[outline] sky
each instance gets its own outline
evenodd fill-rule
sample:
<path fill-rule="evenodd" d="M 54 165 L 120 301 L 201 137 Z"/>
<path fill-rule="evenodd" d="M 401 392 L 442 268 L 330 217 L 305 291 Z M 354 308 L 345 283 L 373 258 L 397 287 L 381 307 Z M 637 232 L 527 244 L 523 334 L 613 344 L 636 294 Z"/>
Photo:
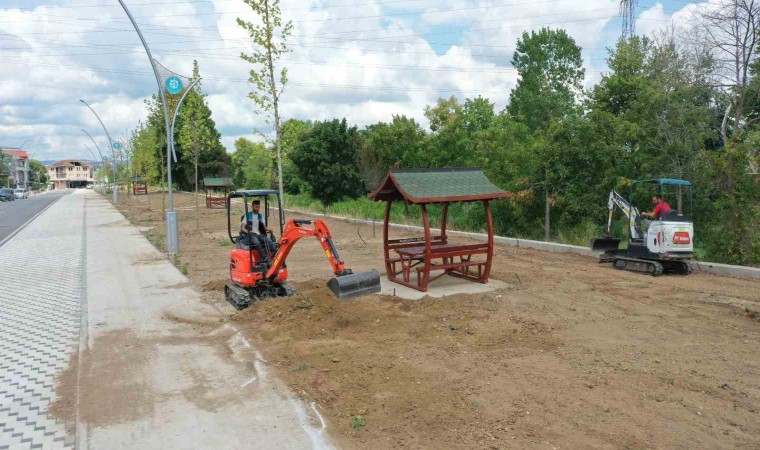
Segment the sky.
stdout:
<path fill-rule="evenodd" d="M 348 121 L 361 127 L 403 114 L 427 126 L 423 109 L 442 97 L 456 96 L 461 101 L 479 96 L 487 97 L 502 111 L 518 78 L 509 61 L 522 32 L 548 27 L 565 29 L 582 48 L 588 88 L 606 72 L 606 53 L 620 35 L 619 0 L 281 0 L 283 18 L 294 22 L 293 36 L 288 41 L 291 51 L 282 61 L 289 71 L 289 82 L 282 97 L 281 112 L 285 119 L 323 120 L 346 117 Z M 104 153 L 109 143 L 97 119 L 79 100 L 86 100 L 99 114 L 114 140 L 124 139 L 146 116 L 145 102 L 157 89 L 149 61 L 138 37 L 117 0 L 0 0 L 0 147 L 21 147 L 38 160 L 91 159 L 92 142 L 82 130 L 88 131 Z M 255 17 L 243 0 L 125 0 L 157 60 L 178 74 L 191 75 L 194 58 L 199 62 L 203 88 L 224 145 L 230 152 L 239 136 L 257 140 L 253 130 L 272 131 L 247 95 L 251 89 L 247 81 L 251 65 L 240 59 L 240 53 L 253 49 L 246 32 L 236 24 L 236 17 L 255 22 Z M 640 1 L 636 8 L 636 32 L 648 35 L 672 25 L 683 27 L 693 24 L 693 12 L 702 4 L 682 0 Z"/>

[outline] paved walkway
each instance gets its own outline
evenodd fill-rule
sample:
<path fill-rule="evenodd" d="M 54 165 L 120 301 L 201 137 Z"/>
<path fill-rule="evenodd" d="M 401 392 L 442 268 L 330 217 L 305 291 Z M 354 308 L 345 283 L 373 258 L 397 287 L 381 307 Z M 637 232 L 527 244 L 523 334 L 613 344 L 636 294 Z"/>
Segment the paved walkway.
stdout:
<path fill-rule="evenodd" d="M 186 278 L 103 198 L 94 192 L 78 191 L 55 204 L 0 249 L 0 268 L 10 269 L 21 277 L 0 280 L 0 450 L 7 448 L 246 448 L 328 448 L 319 411 L 296 400 L 267 372 L 265 360 L 232 325 L 219 323 L 222 314 L 233 314 L 203 303 Z M 25 271 L 15 269 L 20 262 Z"/>
<path fill-rule="evenodd" d="M 66 368 L 79 343 L 82 305 L 84 238 L 84 197 L 69 195 L 60 200 L 43 213 L 45 220 L 35 220 L 0 248 L 0 359 L 0 449 L 35 448 L 74 448 L 73 423 L 51 417 L 47 410 L 55 395 L 55 376 Z"/>

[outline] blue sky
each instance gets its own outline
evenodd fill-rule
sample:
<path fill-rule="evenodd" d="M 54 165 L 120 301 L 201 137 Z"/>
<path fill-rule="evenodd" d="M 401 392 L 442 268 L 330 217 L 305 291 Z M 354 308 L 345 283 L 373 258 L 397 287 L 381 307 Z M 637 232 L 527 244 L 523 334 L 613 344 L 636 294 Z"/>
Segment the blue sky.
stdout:
<path fill-rule="evenodd" d="M 290 52 L 285 58 L 291 81 L 283 97 L 284 117 L 322 120 L 341 116 L 361 126 L 391 119 L 394 113 L 414 117 L 426 126 L 422 110 L 438 98 L 454 95 L 462 100 L 480 95 L 489 98 L 502 110 L 518 77 L 508 63 L 520 33 L 545 26 L 565 28 L 584 50 L 583 54 L 587 73 L 586 86 L 590 86 L 604 73 L 606 50 L 621 34 L 617 0 L 282 0 L 283 15 L 295 23 Z M 87 129 L 102 147 L 108 145 L 97 121 L 78 100 L 83 97 L 97 110 L 114 136 L 125 136 L 145 115 L 144 100 L 157 90 L 146 55 L 117 0 L 64 0 L 50 1 L 4 0 L 0 9 L 0 146 L 17 146 L 29 139 L 25 147 L 39 159 L 85 158 L 88 139 L 81 129 Z M 235 17 L 251 18 L 248 7 L 239 0 L 127 0 L 158 60 L 178 72 L 190 74 L 193 59 L 199 59 L 205 92 L 226 146 L 231 150 L 233 141 L 241 136 L 254 138 L 253 130 L 271 131 L 248 97 L 247 64 L 239 59 L 239 53 L 251 48 L 248 38 L 235 23 Z M 637 30 L 648 35 L 669 24 L 673 13 L 679 26 L 689 26 L 691 2 L 670 0 L 661 2 L 641 1 L 636 9 Z"/>

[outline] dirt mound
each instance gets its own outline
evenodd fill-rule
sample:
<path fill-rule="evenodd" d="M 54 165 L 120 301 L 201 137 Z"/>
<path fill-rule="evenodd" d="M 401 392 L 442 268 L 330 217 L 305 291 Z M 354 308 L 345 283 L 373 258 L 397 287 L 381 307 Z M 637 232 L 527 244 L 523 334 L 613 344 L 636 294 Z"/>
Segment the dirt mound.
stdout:
<path fill-rule="evenodd" d="M 557 321 L 526 314 L 507 314 L 506 323 L 495 319 L 497 315 L 504 314 L 505 297 L 501 294 L 471 295 L 410 301 L 375 295 L 348 302 L 338 301 L 324 285 L 324 279 L 298 283 L 299 294 L 291 298 L 255 304 L 232 319 L 240 329 L 258 336 L 269 359 L 294 391 L 314 400 L 327 411 L 345 444 L 350 447 L 372 443 L 375 448 L 421 447 L 440 448 L 486 444 L 491 438 L 508 439 L 507 430 L 502 428 L 497 399 L 479 390 L 510 358 L 530 356 L 555 349 L 561 342 L 556 333 L 561 327 Z"/>
<path fill-rule="evenodd" d="M 214 291 L 223 293 L 225 285 L 229 282 L 229 279 L 220 279 L 206 282 L 202 284 L 202 290 L 205 292 L 210 292 Z"/>

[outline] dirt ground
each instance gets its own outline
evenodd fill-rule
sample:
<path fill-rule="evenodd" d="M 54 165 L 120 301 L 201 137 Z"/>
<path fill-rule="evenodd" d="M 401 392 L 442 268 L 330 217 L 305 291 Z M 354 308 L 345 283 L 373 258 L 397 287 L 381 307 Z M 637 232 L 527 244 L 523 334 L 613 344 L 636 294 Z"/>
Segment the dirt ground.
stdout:
<path fill-rule="evenodd" d="M 261 302 L 228 317 L 263 351 L 270 365 L 297 395 L 317 402 L 329 422 L 331 437 L 343 448 L 760 448 L 760 282 L 705 275 L 651 277 L 613 270 L 588 257 L 498 246 L 492 276 L 509 284 L 502 292 L 409 301 L 374 294 L 351 302 L 338 302 L 324 286 L 331 270 L 317 242 L 298 243 L 288 259 L 289 272 L 300 293 L 292 298 Z M 178 194 L 174 202 L 180 218 L 181 254 L 177 263 L 210 302 L 224 302 L 222 288 L 229 275 L 225 211 L 201 208 L 197 230 L 192 195 Z M 326 219 L 342 257 L 353 270 L 382 269 L 380 227 L 375 238 L 371 226 Z M 163 244 L 161 194 L 150 194 L 151 210 L 147 210 L 148 196 L 131 197 L 119 207 L 154 243 Z"/>

